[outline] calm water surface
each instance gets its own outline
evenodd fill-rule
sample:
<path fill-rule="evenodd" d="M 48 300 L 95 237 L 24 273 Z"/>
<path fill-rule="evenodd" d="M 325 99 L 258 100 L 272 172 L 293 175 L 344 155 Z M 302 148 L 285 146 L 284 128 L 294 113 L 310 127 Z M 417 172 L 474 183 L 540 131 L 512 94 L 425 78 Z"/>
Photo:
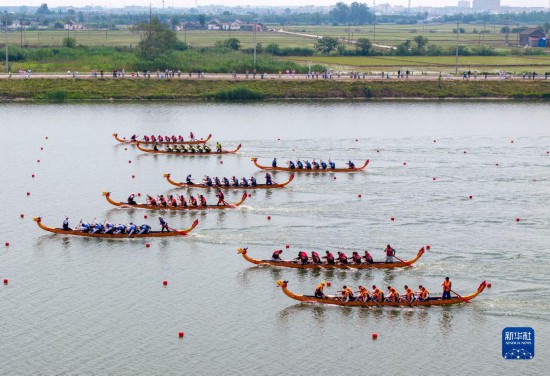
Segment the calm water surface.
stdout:
<path fill-rule="evenodd" d="M 550 109 L 547 103 L 434 102 L 312 103 L 246 105 L 137 103 L 48 105 L 30 104 L 1 104 L 0 111 L 1 194 L 4 204 L 0 217 L 3 247 L 0 252 L 0 278 L 9 278 L 9 285 L 0 287 L 0 374 L 263 374 L 270 375 L 293 374 L 544 374 L 550 358 L 549 247 Z M 152 212 L 114 208 L 100 194 L 109 189 L 115 199 L 124 200 L 131 191 L 151 194 L 189 192 L 169 185 L 161 176 L 168 171 L 178 181 L 190 173 L 199 181 L 204 174 L 264 178 L 249 159 L 255 156 L 268 165 L 272 158 L 331 158 L 341 164 L 351 158 L 358 164 L 369 157 L 371 161 L 366 173 L 298 176 L 286 190 L 254 192 L 244 207 L 234 211 L 164 214 L 172 227 L 185 228 L 197 217 L 201 225 L 187 238 L 119 241 L 58 236 L 38 230 L 31 217 L 41 215 L 46 224 L 59 226 L 66 214 L 74 225 L 81 219 L 142 222 L 144 213 L 157 226 Z M 275 284 L 278 279 L 288 280 L 291 291 L 309 294 L 320 280 L 333 281 L 332 292 L 344 285 L 424 285 L 437 294 L 443 277 L 450 275 L 455 292 L 471 294 L 484 278 L 494 285 L 470 304 L 443 308 L 357 309 L 298 304 L 282 294 Z M 253 267 L 235 253 L 238 246 L 248 246 L 251 255 L 260 259 L 289 244 L 283 255 L 295 257 L 298 250 L 369 250 L 378 260 L 389 242 L 401 258 L 410 259 L 423 244 L 433 247 L 413 269 L 388 271 L 302 271 Z M 243 142 L 242 152 L 237 156 L 187 158 L 144 154 L 129 146 L 117 145 L 111 134 L 154 133 L 187 135 L 191 129 L 200 137 L 211 133 L 228 148 Z M 507 326 L 533 326 L 537 337 L 535 360 L 525 362 L 504 361 L 501 355 L 501 330 Z M 241 192 L 228 192 L 228 201 L 236 201 Z M 371 332 L 378 332 L 379 340 L 371 341 Z M 285 180 L 288 174 L 278 173 L 276 179 Z M 177 339 L 179 330 L 186 332 L 183 340 Z"/>

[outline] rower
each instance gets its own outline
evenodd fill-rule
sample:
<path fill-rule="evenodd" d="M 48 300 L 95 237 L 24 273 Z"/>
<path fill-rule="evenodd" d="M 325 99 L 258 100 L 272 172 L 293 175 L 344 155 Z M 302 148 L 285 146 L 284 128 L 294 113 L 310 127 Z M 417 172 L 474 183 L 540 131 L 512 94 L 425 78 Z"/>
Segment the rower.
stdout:
<path fill-rule="evenodd" d="M 354 169 L 355 167 L 355 165 L 350 159 L 347 164 L 346 162 L 347 166 L 348 164 L 349 169 Z"/>
<path fill-rule="evenodd" d="M 190 132 L 190 140 L 192 141 L 196 140 L 195 139 L 193 132 Z"/>
<path fill-rule="evenodd" d="M 325 163 L 322 159 L 320 162 L 320 164 L 322 169 L 325 170 L 327 169 L 327 166 L 326 161 Z"/>
<path fill-rule="evenodd" d="M 376 302 L 383 302 L 384 298 L 384 295 L 382 291 L 374 285 L 372 287 L 373 292 L 372 293 L 372 300 Z"/>
<path fill-rule="evenodd" d="M 184 196 L 182 195 L 180 195 L 179 198 L 180 202 L 180 206 L 185 207 L 189 206 L 188 205 L 186 200 Z"/>
<path fill-rule="evenodd" d="M 331 265 L 335 265 L 335 260 L 334 256 L 330 251 L 326 251 L 326 256 L 321 257 L 327 260 L 327 264 Z"/>
<path fill-rule="evenodd" d="M 103 229 L 103 228 L 102 224 L 98 222 L 93 228 L 93 229 L 90 233 L 94 234 L 95 233 L 101 233 Z"/>
<path fill-rule="evenodd" d="M 360 285 L 357 292 L 359 295 L 356 299 L 363 302 L 367 302 L 371 300 L 370 292 L 364 286 Z"/>
<path fill-rule="evenodd" d="M 208 176 L 205 176 L 204 180 L 203 180 L 206 186 L 207 185 L 208 187 L 212 187 L 213 185 L 212 179 Z"/>
<path fill-rule="evenodd" d="M 144 134 L 143 139 L 145 142 L 149 142 L 150 139 L 149 136 L 145 135 Z"/>
<path fill-rule="evenodd" d="M 240 185 L 244 187 L 248 187 L 249 185 L 248 180 L 244 177 L 243 177 Z"/>
<path fill-rule="evenodd" d="M 166 151 L 171 152 L 173 152 L 174 151 L 172 146 L 170 145 L 169 144 L 166 148 Z"/>
<path fill-rule="evenodd" d="M 368 264 L 373 264 L 373 259 L 371 255 L 368 251 L 365 251 L 365 256 L 364 254 L 365 262 Z"/>
<path fill-rule="evenodd" d="M 393 262 L 393 258 L 395 255 L 395 249 L 394 249 L 388 244 L 385 250 L 386 254 L 386 258 L 385 262 L 387 263 L 391 263 Z"/>
<path fill-rule="evenodd" d="M 206 153 L 210 153 L 211 152 L 211 148 L 207 145 L 204 145 L 203 147 L 203 151 Z"/>
<path fill-rule="evenodd" d="M 147 201 L 149 201 L 149 204 L 153 206 L 157 206 L 158 204 L 156 199 L 155 198 L 148 195 L 147 196 Z"/>
<path fill-rule="evenodd" d="M 313 263 L 316 264 L 322 264 L 321 258 L 320 257 L 318 253 L 314 251 L 312 251 L 311 254 L 311 258 Z"/>
<path fill-rule="evenodd" d="M 197 201 L 195 197 L 191 195 L 190 198 L 190 202 L 191 206 L 196 207 L 198 206 Z"/>
<path fill-rule="evenodd" d="M 325 286 L 327 283 L 323 281 L 324 282 L 319 283 L 316 288 L 314 294 L 315 297 L 321 299 L 327 298 L 326 297 L 323 290 Z"/>
<path fill-rule="evenodd" d="M 320 167 L 319 163 L 314 160 L 312 162 L 313 169 L 319 169 Z"/>
<path fill-rule="evenodd" d="M 340 263 L 341 264 L 347 265 L 348 263 L 348 259 L 345 253 L 341 252 L 337 252 L 338 256 L 338 260 Z"/>
<path fill-rule="evenodd" d="M 359 265 L 360 264 L 362 263 L 362 257 L 357 253 L 359 252 L 352 252 L 352 259 L 354 263 Z"/>
<path fill-rule="evenodd" d="M 295 165 L 293 161 L 288 161 L 287 163 L 290 169 L 295 169 Z"/>
<path fill-rule="evenodd" d="M 124 234 L 126 231 L 126 226 L 125 226 L 121 224 L 117 224 L 115 227 L 115 231 L 114 229 L 113 234 Z"/>
<path fill-rule="evenodd" d="M 203 147 L 201 145 L 197 145 L 196 148 L 197 152 L 203 152 Z"/>
<path fill-rule="evenodd" d="M 355 299 L 355 298 L 351 289 L 345 285 L 344 284 L 343 289 L 344 290 L 338 291 L 342 293 L 342 300 L 345 302 L 354 301 Z"/>
<path fill-rule="evenodd" d="M 335 168 L 335 163 L 333 161 L 329 160 L 329 164 L 330 168 L 334 170 L 336 167 Z"/>
<path fill-rule="evenodd" d="M 228 205 L 228 204 L 224 199 L 224 195 L 222 191 L 220 190 L 219 189 L 216 195 L 216 196 L 218 199 L 218 201 L 216 205 Z"/>
<path fill-rule="evenodd" d="M 233 187 L 237 187 L 239 186 L 239 182 L 237 178 L 234 175 L 231 180 L 231 184 Z"/>
<path fill-rule="evenodd" d="M 275 157 L 272 162 L 272 167 L 275 168 L 277 167 L 277 160 Z"/>
<path fill-rule="evenodd" d="M 192 180 L 192 176 L 193 175 L 189 174 L 186 179 L 186 183 L 189 184 L 193 184 Z"/>
<path fill-rule="evenodd" d="M 135 197 L 136 197 L 135 193 L 132 193 L 128 198 L 127 203 L 131 205 L 136 205 Z"/>
<path fill-rule="evenodd" d="M 178 138 L 178 142 L 184 142 L 184 139 L 182 135 L 179 135 Z"/>
<path fill-rule="evenodd" d="M 447 276 L 442 284 L 443 288 L 443 292 L 442 299 L 451 299 L 451 294 L 450 296 L 452 285 L 452 284 L 449 278 Z"/>
<path fill-rule="evenodd" d="M 63 222 L 63 225 L 62 226 L 63 230 L 67 231 L 71 231 L 72 230 L 69 226 L 69 219 L 67 216 Z"/>
<path fill-rule="evenodd" d="M 216 176 L 214 179 L 214 184 L 217 186 L 221 186 L 222 184 L 219 178 Z"/>
<path fill-rule="evenodd" d="M 157 144 L 154 144 L 153 149 L 155 151 L 159 151 L 158 146 Z"/>
<path fill-rule="evenodd" d="M 170 195 L 169 198 L 170 205 L 173 207 L 177 207 L 178 206 L 177 199 L 172 195 Z"/>
<path fill-rule="evenodd" d="M 411 303 L 415 301 L 413 300 L 416 300 L 415 294 L 412 289 L 405 285 L 404 287 L 405 291 L 405 295 L 404 298 L 406 302 Z"/>
<path fill-rule="evenodd" d="M 131 141 L 136 141 L 137 139 L 137 135 L 135 134 L 134 133 L 131 137 Z"/>
<path fill-rule="evenodd" d="M 207 205 L 206 199 L 201 193 L 199 196 L 201 206 L 206 207 Z"/>
<path fill-rule="evenodd" d="M 162 195 L 161 196 L 160 194 L 159 199 L 161 206 L 165 207 L 169 206 L 167 204 L 167 202 L 166 198 Z"/>
<path fill-rule="evenodd" d="M 218 141 L 216 144 L 216 152 L 220 153 L 221 151 L 222 153 L 222 146 Z"/>
<path fill-rule="evenodd" d="M 79 230 L 83 232 L 90 232 L 92 228 L 89 223 L 82 223 L 82 221 L 81 220 L 81 225 L 79 226 Z"/>
<path fill-rule="evenodd" d="M 164 140 L 163 136 L 162 135 L 158 135 L 158 138 L 159 142 L 163 142 Z"/>
<path fill-rule="evenodd" d="M 250 178 L 250 185 L 253 187 L 257 186 L 257 182 L 256 177 L 255 179 L 252 175 Z"/>
<path fill-rule="evenodd" d="M 150 226 L 146 224 L 142 224 L 138 233 L 137 234 L 137 235 L 144 234 L 148 234 L 150 232 L 151 228 Z"/>
<path fill-rule="evenodd" d="M 271 261 L 278 262 L 284 261 L 280 258 L 280 256 L 283 251 L 284 250 L 275 250 L 272 255 L 272 257 Z"/>
<path fill-rule="evenodd" d="M 115 229 L 113 224 L 108 222 L 106 222 L 104 226 L 103 234 L 109 234 L 113 233 L 114 229 Z"/>
<path fill-rule="evenodd" d="M 429 292 L 426 288 L 421 285 L 419 285 L 419 291 L 417 292 L 419 301 L 425 301 L 429 300 Z"/>
<path fill-rule="evenodd" d="M 387 301 L 390 302 L 398 302 L 400 297 L 399 294 L 396 289 L 390 286 L 388 286 L 388 294 Z"/>
<path fill-rule="evenodd" d="M 156 143 L 157 139 L 155 135 L 151 135 L 151 139 L 154 143 L 155 141 Z"/>
<path fill-rule="evenodd" d="M 309 263 L 308 258 L 308 256 L 306 252 L 305 251 L 301 251 L 298 253 L 298 257 L 294 260 L 300 260 L 303 266 Z"/>
<path fill-rule="evenodd" d="M 228 187 L 230 186 L 230 182 L 228 178 L 224 177 L 223 176 L 222 182 L 223 180 L 223 186 Z"/>
<path fill-rule="evenodd" d="M 131 223 L 130 222 L 128 229 L 128 237 L 129 237 L 134 234 L 135 234 L 137 230 L 137 226 L 135 224 Z"/>
<path fill-rule="evenodd" d="M 176 142 L 177 140 L 177 139 L 175 135 L 172 135 L 171 138 L 172 142 Z"/>
<path fill-rule="evenodd" d="M 312 168 L 312 166 L 310 162 L 309 161 L 305 161 L 305 165 L 307 170 L 311 170 Z"/>
<path fill-rule="evenodd" d="M 271 176 L 269 173 L 266 173 L 265 177 L 266 181 L 265 185 L 271 185 L 273 184 Z"/>
<path fill-rule="evenodd" d="M 298 169 L 302 169 L 304 168 L 303 164 L 299 159 L 296 164 Z"/>
<path fill-rule="evenodd" d="M 185 145 L 182 145 L 182 152 L 186 153 L 189 152 L 190 152 L 190 148 Z"/>
<path fill-rule="evenodd" d="M 166 231 L 170 232 L 170 229 L 166 220 L 161 216 L 159 216 L 159 222 L 161 226 L 161 232 L 164 232 L 165 228 L 166 230 Z"/>
<path fill-rule="evenodd" d="M 189 152 L 191 153 L 195 153 L 196 151 L 195 147 L 192 145 L 190 145 L 189 148 Z"/>

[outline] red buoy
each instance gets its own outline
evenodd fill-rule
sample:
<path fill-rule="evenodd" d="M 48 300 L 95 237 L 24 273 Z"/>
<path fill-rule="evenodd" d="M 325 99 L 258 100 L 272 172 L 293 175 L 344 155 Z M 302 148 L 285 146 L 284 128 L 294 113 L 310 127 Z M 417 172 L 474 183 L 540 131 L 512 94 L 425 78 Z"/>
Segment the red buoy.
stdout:
<path fill-rule="evenodd" d="M 474 197 L 471 195 L 470 194 L 469 199 L 472 199 Z"/>
<path fill-rule="evenodd" d="M 41 147 L 40 149 L 42 152 L 43 148 L 43 147 Z"/>
<path fill-rule="evenodd" d="M 140 197 L 141 195 L 141 193 L 138 193 L 137 196 Z"/>
<path fill-rule="evenodd" d="M 150 243 L 146 243 L 146 248 L 149 248 L 150 247 Z"/>
<path fill-rule="evenodd" d="M 223 164 L 223 160 L 220 160 L 220 164 Z"/>
<path fill-rule="evenodd" d="M 430 250 L 431 248 L 431 246 L 430 245 L 426 245 L 426 250 Z"/>
<path fill-rule="evenodd" d="M 511 140 L 511 143 L 514 143 L 514 140 Z"/>
<path fill-rule="evenodd" d="M 373 332 L 372 335 L 372 339 L 375 340 L 376 340 L 378 336 L 376 332 Z"/>
<path fill-rule="evenodd" d="M 144 219 L 147 219 L 148 217 L 148 215 L 144 215 Z"/>
<path fill-rule="evenodd" d="M 391 217 L 391 221 L 394 221 L 396 219 L 393 217 Z"/>
<path fill-rule="evenodd" d="M 183 338 L 184 336 L 184 332 L 180 331 L 178 335 L 179 335 L 179 338 Z"/>
<path fill-rule="evenodd" d="M 251 197 L 253 195 L 250 193 L 249 192 L 248 197 Z"/>
<path fill-rule="evenodd" d="M 132 163 L 131 159 L 130 161 L 129 159 L 128 163 Z"/>
<path fill-rule="evenodd" d="M 37 163 L 40 163 L 40 159 L 39 160 L 38 158 Z"/>
<path fill-rule="evenodd" d="M 492 286 L 491 282 L 490 284 L 489 282 L 487 285 L 488 288 L 491 288 Z"/>
<path fill-rule="evenodd" d="M 32 174 L 32 178 L 36 177 L 35 176 L 35 174 Z"/>
<path fill-rule="evenodd" d="M 135 175 L 132 175 L 132 178 L 135 178 Z"/>
<path fill-rule="evenodd" d="M 24 218 L 24 214 L 20 214 L 20 218 Z"/>
<path fill-rule="evenodd" d="M 464 151 L 464 154 L 468 153 L 466 152 L 468 151 Z"/>
<path fill-rule="evenodd" d="M 376 150 L 377 153 L 379 153 L 379 150 Z"/>
<path fill-rule="evenodd" d="M 333 179 L 336 180 L 336 176 L 335 175 Z"/>
<path fill-rule="evenodd" d="M 550 151 L 547 151 L 546 154 L 550 154 Z"/>
<path fill-rule="evenodd" d="M 10 243 L 8 242 L 6 242 L 5 245 L 7 247 L 9 247 Z"/>
<path fill-rule="evenodd" d="M 404 161 L 403 165 L 407 165 L 406 161 L 405 163 Z"/>
<path fill-rule="evenodd" d="M 267 216 L 267 219 L 270 220 L 271 220 L 271 216 Z"/>
<path fill-rule="evenodd" d="M 496 166 L 499 166 L 499 163 L 496 163 Z"/>
<path fill-rule="evenodd" d="M 519 222 L 520 220 L 519 216 L 517 219 L 516 217 L 516 222 Z"/>
<path fill-rule="evenodd" d="M 164 280 L 163 283 L 164 286 L 167 286 L 168 283 L 167 280 Z"/>
<path fill-rule="evenodd" d="M 280 138 L 278 138 L 278 141 L 280 141 Z"/>
<path fill-rule="evenodd" d="M 288 248 L 290 247 L 287 243 L 285 247 L 286 249 L 290 249 Z"/>
<path fill-rule="evenodd" d="M 434 181 L 437 179 L 434 177 L 431 179 Z"/>
<path fill-rule="evenodd" d="M 436 143 L 436 140 L 434 138 L 433 142 Z"/>
<path fill-rule="evenodd" d="M 355 139 L 356 142 L 358 142 L 358 139 Z"/>
<path fill-rule="evenodd" d="M 30 192 L 27 192 L 26 195 L 29 196 L 30 196 Z"/>
<path fill-rule="evenodd" d="M 46 136 L 45 138 L 47 141 L 48 137 L 48 136 Z"/>
<path fill-rule="evenodd" d="M 362 198 L 362 194 L 358 194 L 358 198 Z"/>

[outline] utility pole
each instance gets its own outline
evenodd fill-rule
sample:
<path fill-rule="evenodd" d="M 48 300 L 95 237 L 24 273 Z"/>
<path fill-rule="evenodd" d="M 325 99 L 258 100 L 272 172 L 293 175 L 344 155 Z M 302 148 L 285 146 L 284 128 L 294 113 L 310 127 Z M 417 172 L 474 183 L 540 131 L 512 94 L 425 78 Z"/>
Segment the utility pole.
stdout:
<path fill-rule="evenodd" d="M 254 53 L 254 67 L 256 67 L 256 55 L 257 51 L 256 34 L 256 19 L 254 19 L 253 31 L 253 35 Z"/>
<path fill-rule="evenodd" d="M 457 21 L 457 25 L 456 32 L 457 36 L 456 37 L 456 46 L 455 65 L 455 74 L 457 77 L 458 73 L 458 63 L 459 49 L 458 51 L 459 43 L 459 21 Z"/>
<path fill-rule="evenodd" d="M 373 29 L 374 30 L 373 35 L 374 33 L 373 41 L 375 44 L 376 40 L 376 14 L 375 7 L 376 3 L 375 0 L 373 0 L 373 14 L 374 18 Z"/>
<path fill-rule="evenodd" d="M 9 64 L 8 45 L 8 14 L 6 10 L 5 13 L 5 27 L 6 45 L 5 51 L 6 69 L 6 73 L 10 74 L 9 73 Z"/>
<path fill-rule="evenodd" d="M 23 19 L 21 19 L 20 22 L 20 47 L 23 47 Z"/>

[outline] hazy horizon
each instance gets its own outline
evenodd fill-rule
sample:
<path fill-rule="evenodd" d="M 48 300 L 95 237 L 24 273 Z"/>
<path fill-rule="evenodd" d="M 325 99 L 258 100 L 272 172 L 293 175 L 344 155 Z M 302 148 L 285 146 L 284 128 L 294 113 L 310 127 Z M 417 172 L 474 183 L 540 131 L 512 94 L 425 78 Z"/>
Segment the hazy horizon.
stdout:
<path fill-rule="evenodd" d="M 213 5 L 244 6 L 256 7 L 269 6 L 290 6 L 311 5 L 324 6 L 333 5 L 339 1 L 335 0 L 196 0 L 165 0 L 164 4 L 165 8 L 172 7 L 180 8 L 185 7 L 194 7 L 196 3 L 200 6 Z M 161 8 L 163 4 L 161 0 L 117 0 L 113 1 L 89 0 L 55 0 L 51 1 L 43 0 L 33 0 L 29 1 L 13 0 L 3 0 L 1 6 L 38 6 L 42 3 L 47 3 L 49 7 L 66 6 L 82 7 L 89 5 L 98 5 L 110 8 L 119 8 L 132 5 L 139 6 L 147 6 L 151 3 L 155 8 Z M 501 0 L 501 5 L 506 6 L 539 7 L 543 7 L 548 8 L 550 4 L 549 0 Z M 411 0 L 411 7 L 422 6 L 456 6 L 459 0 Z M 407 6 L 409 0 L 376 0 L 377 4 L 387 4 Z M 358 2 L 372 5 L 373 0 L 364 1 L 358 0 Z M 349 4 L 353 1 L 342 1 Z"/>

